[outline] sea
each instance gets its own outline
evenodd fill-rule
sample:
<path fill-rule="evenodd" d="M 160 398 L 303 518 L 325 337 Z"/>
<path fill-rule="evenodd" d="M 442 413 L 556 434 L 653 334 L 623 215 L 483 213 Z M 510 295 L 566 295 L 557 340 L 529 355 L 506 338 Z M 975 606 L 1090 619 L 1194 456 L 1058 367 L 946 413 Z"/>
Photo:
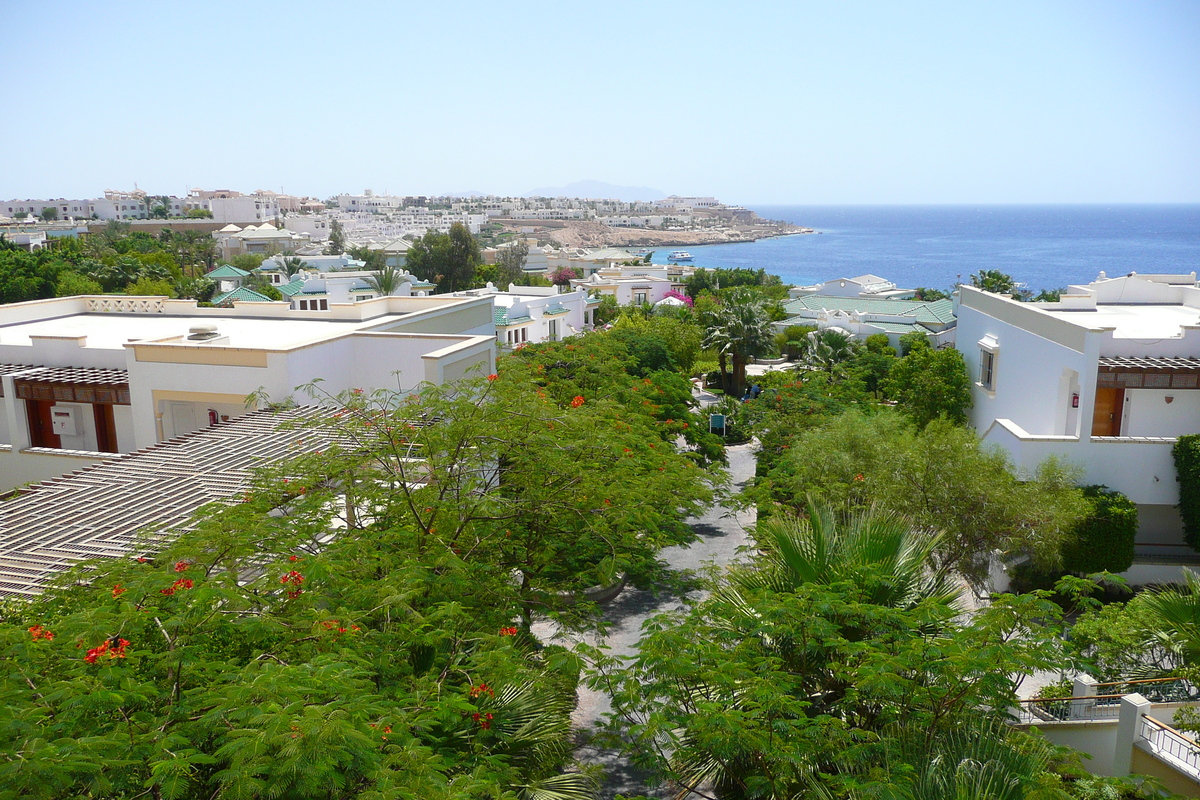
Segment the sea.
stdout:
<path fill-rule="evenodd" d="M 789 284 L 810 285 L 829 279 L 874 273 L 904 288 L 925 287 L 947 289 L 981 270 L 1000 270 L 1035 292 L 1093 281 L 1101 271 L 1110 276 L 1138 273 L 1186 273 L 1200 270 L 1200 204 L 1146 205 L 820 206 L 812 205 L 752 206 L 760 216 L 815 229 L 817 234 L 784 236 L 747 243 L 687 246 L 698 268 L 762 268 Z M 655 263 L 665 263 L 670 248 L 655 253 Z"/>

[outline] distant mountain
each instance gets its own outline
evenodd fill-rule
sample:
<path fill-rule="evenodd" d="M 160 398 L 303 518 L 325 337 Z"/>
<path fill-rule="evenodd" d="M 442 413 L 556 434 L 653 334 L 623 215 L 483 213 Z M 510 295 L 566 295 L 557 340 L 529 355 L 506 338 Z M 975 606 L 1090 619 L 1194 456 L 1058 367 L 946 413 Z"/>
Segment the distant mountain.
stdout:
<path fill-rule="evenodd" d="M 464 191 L 446 192 L 437 196 L 449 197 L 453 197 L 471 199 L 487 196 L 485 193 L 473 190 L 471 191 Z"/>
<path fill-rule="evenodd" d="M 526 193 L 524 197 L 569 197 L 589 199 L 615 199 L 627 202 L 652 201 L 666 198 L 665 193 L 655 189 L 644 187 L 619 186 L 596 180 L 582 180 L 560 187 L 550 187 L 534 189 Z"/>

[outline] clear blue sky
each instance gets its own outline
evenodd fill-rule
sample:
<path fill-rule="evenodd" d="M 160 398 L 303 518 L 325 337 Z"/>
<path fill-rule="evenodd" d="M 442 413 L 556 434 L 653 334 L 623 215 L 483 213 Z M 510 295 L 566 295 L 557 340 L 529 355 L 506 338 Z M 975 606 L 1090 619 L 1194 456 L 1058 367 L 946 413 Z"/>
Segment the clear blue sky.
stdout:
<path fill-rule="evenodd" d="M 517 194 L 587 178 L 746 203 L 1200 202 L 1200 2 L 1189 0 L 950 2 L 566 2 L 89 3 L 0 1 L 0 64 L 5 64 L 4 124 L 0 126 L 0 198 L 96 196 L 108 187 L 181 194 L 189 187 L 281 190 L 321 196 L 372 189 L 406 195 L 470 190 Z"/>

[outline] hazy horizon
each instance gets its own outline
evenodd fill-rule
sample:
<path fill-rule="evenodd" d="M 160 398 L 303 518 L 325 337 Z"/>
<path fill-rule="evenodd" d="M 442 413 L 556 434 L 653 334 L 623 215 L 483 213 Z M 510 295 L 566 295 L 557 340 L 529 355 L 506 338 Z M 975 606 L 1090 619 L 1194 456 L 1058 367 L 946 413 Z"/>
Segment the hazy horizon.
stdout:
<path fill-rule="evenodd" d="M 0 9 L 0 53 L 10 66 L 9 124 L 0 131 L 0 199 L 98 196 L 107 188 L 182 195 L 190 188 L 266 189 L 322 197 L 371 189 L 406 195 L 435 194 L 458 188 L 511 196 L 579 181 L 597 181 L 751 205 L 853 205 L 1172 204 L 1200 202 L 1200 4 L 1180 0 L 1138 3 L 1019 0 L 1010 4 L 765 3 L 747 7 L 713 3 L 497 4 L 464 1 L 450 12 L 432 4 L 211 3 L 196 5 L 4 4 Z"/>

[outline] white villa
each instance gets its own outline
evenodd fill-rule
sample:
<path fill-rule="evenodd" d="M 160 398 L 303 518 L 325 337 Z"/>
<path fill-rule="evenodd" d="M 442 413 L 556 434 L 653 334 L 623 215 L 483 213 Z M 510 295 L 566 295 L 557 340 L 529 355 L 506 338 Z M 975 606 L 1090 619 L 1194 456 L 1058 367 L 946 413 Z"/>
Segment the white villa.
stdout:
<path fill-rule="evenodd" d="M 629 305 L 656 304 L 662 301 L 672 289 L 682 290 L 683 284 L 671 277 L 666 266 L 648 265 L 644 266 L 612 267 L 598 269 L 585 278 L 571 280 L 571 287 L 598 295 L 608 295 L 614 297 L 619 305 Z"/>
<path fill-rule="evenodd" d="M 915 290 L 898 288 L 894 282 L 872 274 L 866 274 L 855 277 L 835 279 L 811 286 L 790 288 L 788 293 L 793 299 L 813 295 L 850 298 L 897 299 L 909 299 L 915 294 Z"/>
<path fill-rule="evenodd" d="M 257 406 L 247 396 L 264 392 L 273 401 L 294 395 L 297 387 L 321 378 L 323 390 L 332 393 L 354 388 L 408 389 L 424 381 L 441 383 L 476 370 L 493 372 L 497 348 L 491 299 L 484 297 L 382 297 L 355 303 L 328 303 L 326 310 L 296 310 L 281 302 L 233 302 L 233 308 L 198 308 L 194 300 L 171 300 L 163 297 L 75 296 L 0 306 L 0 490 L 44 479 L 238 417 Z"/>
<path fill-rule="evenodd" d="M 972 422 L 984 440 L 1004 447 L 1020 468 L 1031 469 L 1050 454 L 1062 456 L 1084 468 L 1086 484 L 1104 484 L 1127 495 L 1139 508 L 1139 529 L 1136 546 L 1137 562 L 1127 576 L 1136 583 L 1172 577 L 1151 567 L 1196 557 L 1183 542 L 1178 487 L 1171 450 L 1176 436 L 1200 432 L 1200 292 L 1195 273 L 1184 275 L 1135 275 L 1108 279 L 1103 273 L 1091 284 L 1071 286 L 1058 303 L 1024 303 L 966 286 L 960 287 L 957 344 L 974 378 Z"/>
<path fill-rule="evenodd" d="M 953 343 L 955 339 L 956 321 L 953 301 L 948 299 L 929 302 L 860 295 L 840 296 L 819 294 L 800 296 L 787 301 L 782 305 L 788 318 L 773 325 L 780 331 L 792 325 L 816 326 L 819 330 L 837 328 L 861 340 L 876 334 L 888 335 L 890 345 L 898 351 L 900 337 L 913 331 L 927 336 L 931 345 L 937 347 Z"/>
<path fill-rule="evenodd" d="M 593 313 L 599 304 L 599 298 L 590 298 L 585 291 L 561 292 L 558 286 L 539 287 L 511 285 L 506 293 L 489 284 L 486 288 L 468 290 L 452 295 L 458 296 L 490 298 L 494 305 L 494 320 L 497 343 L 504 347 L 516 347 L 524 344 L 558 340 L 590 329 L 594 323 Z"/>

